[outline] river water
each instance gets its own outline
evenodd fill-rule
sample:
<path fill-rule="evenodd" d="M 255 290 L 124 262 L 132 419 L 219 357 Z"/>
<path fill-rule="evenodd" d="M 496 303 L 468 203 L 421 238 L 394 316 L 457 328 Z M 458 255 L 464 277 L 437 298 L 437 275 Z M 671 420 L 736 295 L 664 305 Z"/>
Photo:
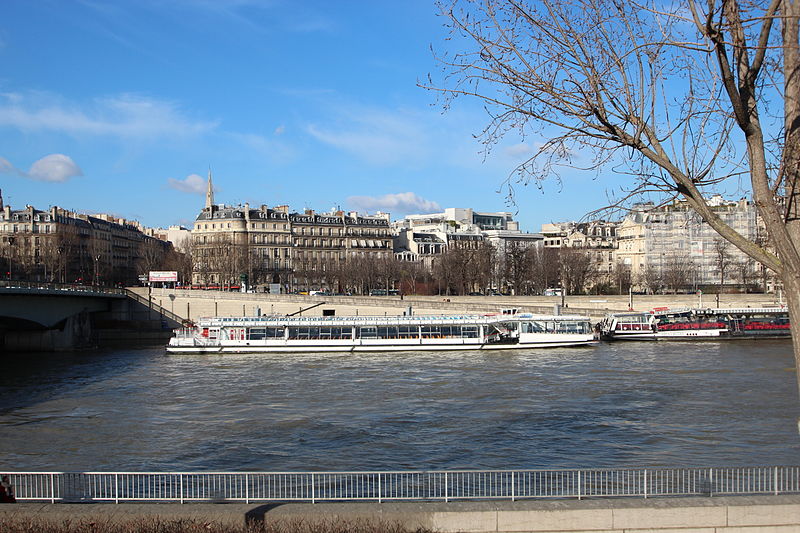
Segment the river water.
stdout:
<path fill-rule="evenodd" d="M 0 471 L 260 471 L 555 468 L 650 466 L 706 466 L 800 464 L 800 442 L 796 422 L 800 409 L 789 341 L 738 341 L 691 343 L 615 343 L 594 347 L 513 352 L 184 356 L 166 355 L 162 348 L 105 350 L 71 354 L 0 354 Z"/>

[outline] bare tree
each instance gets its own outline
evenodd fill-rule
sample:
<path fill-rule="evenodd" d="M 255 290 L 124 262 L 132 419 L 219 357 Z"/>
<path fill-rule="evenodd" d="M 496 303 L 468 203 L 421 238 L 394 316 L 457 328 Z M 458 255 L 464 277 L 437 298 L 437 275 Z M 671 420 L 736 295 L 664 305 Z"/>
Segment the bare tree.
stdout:
<path fill-rule="evenodd" d="M 619 294 L 627 293 L 630 289 L 634 281 L 633 279 L 631 266 L 618 259 L 613 265 L 610 275 L 610 284 L 614 293 Z"/>
<path fill-rule="evenodd" d="M 730 244 L 728 242 L 721 239 L 714 239 L 713 254 L 714 265 L 719 275 L 719 286 L 718 293 L 722 293 L 724 289 L 725 278 L 727 274 L 733 266 L 733 258 L 729 251 Z"/>
<path fill-rule="evenodd" d="M 561 248 L 559 252 L 561 284 L 563 288 L 567 289 L 569 294 L 583 294 L 587 286 L 591 282 L 593 271 L 593 263 L 590 253 L 581 248 Z"/>
<path fill-rule="evenodd" d="M 664 284 L 664 275 L 660 268 L 655 265 L 647 263 L 637 277 L 637 284 L 646 289 L 649 293 L 654 294 L 659 291 Z M 630 267 L 623 265 L 628 268 L 628 279 L 630 284 Z"/>
<path fill-rule="evenodd" d="M 756 270 L 754 261 L 748 258 L 746 258 L 733 265 L 735 276 L 740 282 L 746 292 L 750 292 L 756 284 L 759 274 Z"/>
<path fill-rule="evenodd" d="M 671 256 L 664 262 L 662 274 L 663 285 L 674 292 L 687 291 L 694 288 L 697 271 L 697 267 L 688 255 Z"/>
<path fill-rule="evenodd" d="M 721 236 L 755 260 L 776 272 L 784 283 L 792 321 L 800 325 L 800 17 L 800 0 L 771 0 L 764 2 L 713 0 L 672 4 L 650 0 L 638 3 L 609 0 L 543 0 L 532 3 L 504 0 L 467 1 L 455 0 L 440 4 L 453 32 L 447 46 L 456 48 L 456 53 L 440 55 L 446 78 L 424 85 L 449 97 L 468 95 L 482 99 L 491 114 L 483 139 L 490 145 L 511 130 L 545 135 L 541 149 L 517 171 L 523 179 L 540 179 L 553 175 L 558 164 L 571 164 L 573 154 L 589 150 L 595 158 L 585 166 L 598 169 L 610 164 L 628 165 L 634 184 L 630 193 L 657 192 L 672 197 L 679 195 Z M 727 179 L 748 179 L 754 200 L 773 245 L 775 254 L 735 231 L 718 216 L 704 198 L 703 191 Z M 800 387 L 800 328 L 792 328 L 795 362 Z"/>
<path fill-rule="evenodd" d="M 532 288 L 535 293 L 542 293 L 545 289 L 553 287 L 560 282 L 559 277 L 559 250 L 555 248 L 539 248 L 530 251 L 532 278 Z"/>
<path fill-rule="evenodd" d="M 511 242 L 506 248 L 503 260 L 503 278 L 510 287 L 515 295 L 524 294 L 530 285 L 532 256 L 529 254 L 527 249 L 516 242 Z"/>

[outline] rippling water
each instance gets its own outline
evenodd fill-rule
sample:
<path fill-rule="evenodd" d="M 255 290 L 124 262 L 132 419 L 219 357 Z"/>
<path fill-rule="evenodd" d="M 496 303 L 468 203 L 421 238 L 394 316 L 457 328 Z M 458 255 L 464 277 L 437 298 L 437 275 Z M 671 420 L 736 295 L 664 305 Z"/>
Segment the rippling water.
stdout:
<path fill-rule="evenodd" d="M 789 341 L 739 341 L 723 343 L 618 343 L 589 348 L 535 350 L 519 352 L 183 356 L 165 355 L 162 349 L 131 349 L 63 355 L 2 354 L 0 376 L 0 470 L 137 470 L 308 470 L 564 468 L 570 467 L 800 464 L 800 438 L 795 421 L 800 410 Z"/>

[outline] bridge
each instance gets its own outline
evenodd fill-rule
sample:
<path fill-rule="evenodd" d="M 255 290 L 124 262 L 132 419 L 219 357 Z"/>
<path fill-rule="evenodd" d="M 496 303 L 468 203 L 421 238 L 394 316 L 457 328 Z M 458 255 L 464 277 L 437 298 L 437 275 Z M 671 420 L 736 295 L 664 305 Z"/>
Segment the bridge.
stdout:
<path fill-rule="evenodd" d="M 23 351 L 61 351 L 96 346 L 103 337 L 123 339 L 131 337 L 124 332 L 135 332 L 135 339 L 148 338 L 160 342 L 168 336 L 168 332 L 182 322 L 181 317 L 126 289 L 13 281 L 0 283 L 0 346 L 8 350 Z M 158 335 L 149 335 L 155 331 Z"/>

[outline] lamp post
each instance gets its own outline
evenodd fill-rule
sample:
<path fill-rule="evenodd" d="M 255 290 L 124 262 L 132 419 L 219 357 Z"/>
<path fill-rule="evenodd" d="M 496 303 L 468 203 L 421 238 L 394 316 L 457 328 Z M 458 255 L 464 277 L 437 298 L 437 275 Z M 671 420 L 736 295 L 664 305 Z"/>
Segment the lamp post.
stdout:
<path fill-rule="evenodd" d="M 7 246 L 7 277 L 10 282 L 12 275 L 12 268 L 11 264 L 12 256 L 12 246 L 15 241 L 15 236 L 6 236 Z"/>

